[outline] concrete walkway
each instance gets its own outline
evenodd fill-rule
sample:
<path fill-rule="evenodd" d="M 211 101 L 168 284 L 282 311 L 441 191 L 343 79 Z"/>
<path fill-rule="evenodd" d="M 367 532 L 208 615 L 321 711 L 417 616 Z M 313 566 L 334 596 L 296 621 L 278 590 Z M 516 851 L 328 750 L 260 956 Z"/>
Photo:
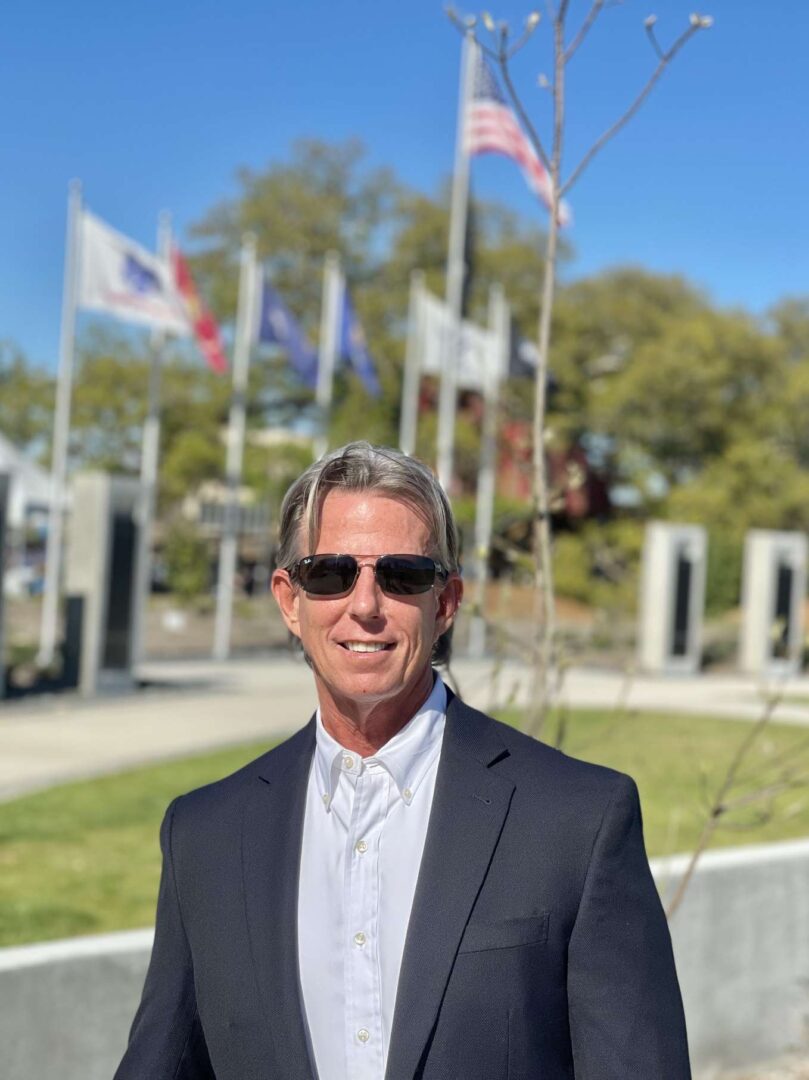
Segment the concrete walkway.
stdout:
<path fill-rule="evenodd" d="M 302 661 L 283 656 L 261 658 L 218 663 L 207 661 L 149 663 L 140 671 L 149 686 L 136 692 L 85 700 L 74 694 L 0 703 L 0 801 L 66 781 L 111 773 L 141 764 L 251 741 L 270 741 L 293 732 L 307 720 L 316 704 L 311 673 Z M 754 720 L 762 714 L 766 692 L 782 694 L 774 716 L 779 721 L 809 726 L 809 677 L 766 688 L 746 677 L 709 675 L 673 678 L 627 677 L 620 673 L 572 668 L 564 682 L 561 696 L 569 704 L 610 710 L 625 704 L 630 708 L 709 714 L 721 717 Z M 512 663 L 495 672 L 491 662 L 460 659 L 452 667 L 465 701 L 485 710 L 507 702 L 526 703 L 530 689 L 530 671 Z"/>

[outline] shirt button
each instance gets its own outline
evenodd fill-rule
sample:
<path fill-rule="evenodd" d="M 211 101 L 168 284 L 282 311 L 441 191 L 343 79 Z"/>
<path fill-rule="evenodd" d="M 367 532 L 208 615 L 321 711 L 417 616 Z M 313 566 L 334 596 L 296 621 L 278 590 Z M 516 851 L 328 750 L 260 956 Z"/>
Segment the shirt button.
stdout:
<path fill-rule="evenodd" d="M 412 792 L 410 788 L 405 788 L 402 793 L 403 798 L 406 802 L 410 802 L 412 798 Z"/>
<path fill-rule="evenodd" d="M 359 854 L 364 854 L 368 848 L 368 843 L 364 840 L 359 840 L 355 846 L 355 851 Z"/>
<path fill-rule="evenodd" d="M 366 941 L 366 936 L 363 932 L 359 932 L 354 935 L 354 943 L 359 947 L 365 946 Z"/>
<path fill-rule="evenodd" d="M 366 1043 L 370 1038 L 370 1033 L 366 1028 L 362 1028 L 358 1030 L 357 1035 L 358 1040 L 362 1043 Z"/>
<path fill-rule="evenodd" d="M 347 770 L 351 770 L 354 765 L 354 761 L 353 757 L 346 755 L 343 759 L 343 765 Z"/>

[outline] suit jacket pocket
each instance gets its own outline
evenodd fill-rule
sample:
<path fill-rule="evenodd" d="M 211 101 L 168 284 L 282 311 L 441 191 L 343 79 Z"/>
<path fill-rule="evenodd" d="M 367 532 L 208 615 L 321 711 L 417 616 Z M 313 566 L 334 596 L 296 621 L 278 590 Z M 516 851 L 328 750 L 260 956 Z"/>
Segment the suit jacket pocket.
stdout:
<path fill-rule="evenodd" d="M 540 943 L 547 941 L 549 912 L 545 911 L 536 916 L 489 922 L 469 922 L 459 945 L 459 953 L 510 948 Z"/>

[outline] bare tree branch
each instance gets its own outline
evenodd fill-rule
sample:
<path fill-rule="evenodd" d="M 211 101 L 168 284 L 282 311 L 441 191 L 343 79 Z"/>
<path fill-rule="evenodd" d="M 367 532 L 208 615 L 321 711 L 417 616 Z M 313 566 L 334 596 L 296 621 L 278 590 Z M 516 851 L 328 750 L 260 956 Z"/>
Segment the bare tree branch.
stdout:
<path fill-rule="evenodd" d="M 546 245 L 544 275 L 538 331 L 538 352 L 535 381 L 535 399 L 532 432 L 533 455 L 532 503 L 534 510 L 533 550 L 535 562 L 535 594 L 534 679 L 526 729 L 537 737 L 541 735 L 547 713 L 552 704 L 550 675 L 556 655 L 556 615 L 550 521 L 550 504 L 545 440 L 546 428 L 545 424 L 552 317 L 555 293 L 560 201 L 560 174 L 564 131 L 565 101 L 564 22 L 568 0 L 563 0 L 553 27 L 554 41 L 554 66 L 553 89 L 554 112 L 553 143 L 549 169 L 550 191 L 550 220 Z"/>
<path fill-rule="evenodd" d="M 691 856 L 686 869 L 679 881 L 673 897 L 666 907 L 665 913 L 667 920 L 671 919 L 681 903 L 696 868 L 697 863 L 702 854 L 708 846 L 718 823 L 718 817 L 712 816 L 706 822 Z"/>
<path fill-rule="evenodd" d="M 534 559 L 536 629 L 532 646 L 534 680 L 525 730 L 539 736 L 553 700 L 551 675 L 558 656 L 550 523 L 555 493 L 550 488 L 547 474 L 545 413 L 552 316 L 556 280 L 559 216 L 563 191 L 570 186 L 596 153 L 629 121 L 651 91 L 665 68 L 692 34 L 711 23 L 699 16 L 692 16 L 689 27 L 664 56 L 643 91 L 619 120 L 595 143 L 563 189 L 561 171 L 565 114 L 565 87 L 566 65 L 583 42 L 608 0 L 590 0 L 590 8 L 567 50 L 565 46 L 565 23 L 570 7 L 570 0 L 545 0 L 552 23 L 554 70 L 551 88 L 553 103 L 553 140 L 549 154 L 517 94 L 510 75 L 509 62 L 528 40 L 540 19 L 536 12 L 530 16 L 519 39 L 509 48 L 509 27 L 503 23 L 496 27 L 490 14 L 484 13 L 481 21 L 496 42 L 494 50 L 485 45 L 476 33 L 475 40 L 486 56 L 495 58 L 515 112 L 547 174 L 551 218 L 546 241 L 544 277 L 540 307 L 533 427 L 532 503 L 534 515 L 532 544 Z M 458 29 L 468 32 L 471 23 L 449 12 Z"/>
<path fill-rule="evenodd" d="M 783 792 L 809 786 L 809 778 L 798 779 L 786 778 L 781 781 L 773 783 L 767 786 L 726 801 L 719 808 L 720 813 L 724 814 L 754 804 L 759 801 L 769 798 L 773 798 Z"/>
<path fill-rule="evenodd" d="M 741 742 L 729 765 L 715 798 L 714 803 L 686 868 L 666 909 L 666 917 L 670 920 L 681 903 L 700 858 L 708 846 L 725 810 L 728 795 L 736 780 L 739 769 L 751 747 L 770 721 L 780 698 L 772 697 L 766 703 L 761 716 L 752 727 L 748 735 Z"/>
<path fill-rule="evenodd" d="M 785 747 L 780 751 L 769 758 L 763 765 L 760 770 L 752 774 L 740 775 L 738 779 L 740 783 L 748 781 L 764 774 L 773 768 L 780 765 L 785 761 L 801 755 L 809 749 L 809 737 L 805 737 L 797 740 Z"/>
<path fill-rule="evenodd" d="M 551 162 L 537 131 L 527 114 L 512 82 L 508 65 L 509 55 L 506 49 L 506 41 L 502 40 L 497 60 L 507 91 L 519 118 L 526 130 L 533 146 L 546 170 L 551 172 Z"/>
<path fill-rule="evenodd" d="M 604 0 L 593 0 L 591 7 L 585 19 L 575 37 L 565 52 L 565 63 L 569 63 L 571 59 L 583 42 L 592 27 L 604 5 Z"/>
<path fill-rule="evenodd" d="M 712 802 L 709 790 L 709 776 L 703 761 L 698 762 L 700 793 L 700 799 L 706 816 L 709 816 L 712 811 Z"/>
<path fill-rule="evenodd" d="M 719 819 L 717 823 L 717 831 L 722 830 L 727 833 L 733 832 L 737 833 L 748 832 L 752 829 L 758 829 L 771 822 L 774 816 L 772 804 L 766 809 L 755 813 L 750 819 L 738 822 L 724 820 L 724 818 Z"/>
<path fill-rule="evenodd" d="M 559 195 L 562 196 L 570 190 L 584 170 L 603 147 L 616 136 L 634 116 L 648 97 L 668 65 L 687 42 L 705 26 L 700 22 L 692 22 L 662 57 L 657 67 L 644 87 L 629 107 L 619 119 L 599 137 L 585 154 L 568 179 L 563 184 Z"/>
<path fill-rule="evenodd" d="M 487 45 L 475 36 L 475 42 L 482 52 L 487 56 L 495 63 L 499 65 L 500 61 L 500 52 Z"/>
<path fill-rule="evenodd" d="M 539 12 L 534 12 L 526 21 L 523 31 L 520 37 L 508 50 L 507 60 L 510 60 L 522 49 L 531 37 L 539 24 L 541 16 Z"/>
<path fill-rule="evenodd" d="M 454 6 L 450 5 L 445 5 L 445 13 L 450 20 L 460 32 L 465 33 L 467 28 Z"/>
<path fill-rule="evenodd" d="M 749 750 L 769 723 L 780 700 L 780 696 L 773 696 L 766 701 L 761 717 L 756 721 L 747 737 L 741 742 L 728 768 L 725 779 L 717 799 L 717 805 L 721 805 L 725 795 L 730 789 L 737 778 L 737 773 Z"/>
<path fill-rule="evenodd" d="M 657 20 L 657 15 L 650 15 L 644 21 L 644 26 L 651 45 L 654 51 L 660 60 L 664 60 L 664 53 L 657 39 L 654 27 Z"/>

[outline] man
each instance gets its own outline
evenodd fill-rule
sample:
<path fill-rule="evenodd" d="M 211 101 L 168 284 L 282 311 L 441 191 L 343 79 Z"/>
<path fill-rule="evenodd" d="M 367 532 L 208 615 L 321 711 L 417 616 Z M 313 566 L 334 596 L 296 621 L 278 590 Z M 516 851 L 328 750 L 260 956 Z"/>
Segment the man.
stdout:
<path fill-rule="evenodd" d="M 164 859 L 153 954 L 140 1006 L 117 1080 L 683 1080 L 690 1076 L 683 1014 L 666 923 L 645 857 L 636 786 L 622 774 L 571 759 L 471 709 L 450 693 L 431 669 L 431 650 L 452 624 L 462 597 L 457 536 L 448 500 L 428 469 L 396 451 L 353 443 L 317 462 L 290 488 L 282 508 L 279 566 L 271 584 L 286 625 L 300 641 L 315 678 L 320 709 L 293 738 L 227 779 L 180 798 L 169 808 L 160 833 Z"/>

